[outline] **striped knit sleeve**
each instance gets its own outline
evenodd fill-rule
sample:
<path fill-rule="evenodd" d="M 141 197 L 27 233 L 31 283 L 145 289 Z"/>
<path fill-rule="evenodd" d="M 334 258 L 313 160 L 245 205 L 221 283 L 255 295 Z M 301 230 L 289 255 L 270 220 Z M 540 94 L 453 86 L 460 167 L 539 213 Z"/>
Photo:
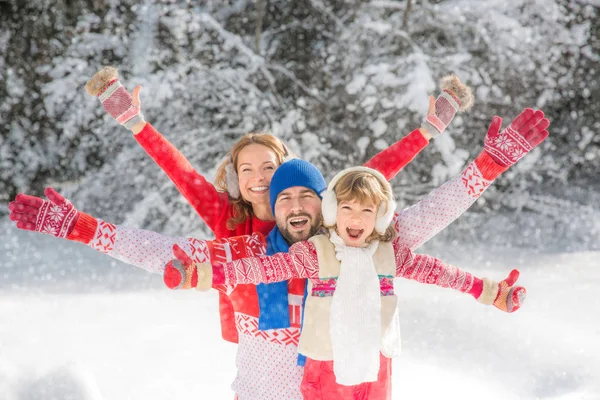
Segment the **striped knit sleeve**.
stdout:
<path fill-rule="evenodd" d="M 141 268 L 151 273 L 162 274 L 166 263 L 174 258 L 172 250 L 173 245 L 178 244 L 196 262 L 205 262 L 209 260 L 208 254 L 207 241 L 194 238 L 187 238 L 179 237 L 175 238 L 163 235 L 150 231 L 116 225 L 92 217 L 81 212 L 73 230 L 66 239 L 82 242 L 90 247 L 107 255 L 131 265 Z"/>
<path fill-rule="evenodd" d="M 394 240 L 393 244 L 396 264 L 396 277 L 400 277 L 417 281 L 421 283 L 436 285 L 441 287 L 453 289 L 464 293 L 468 293 L 477 299 L 481 295 L 483 288 L 483 281 L 469 273 L 457 267 L 447 264 L 436 258 L 428 255 L 420 254 L 415 254 L 408 248 L 402 245 L 398 240 Z"/>
<path fill-rule="evenodd" d="M 224 284 L 232 286 L 240 284 L 248 284 L 271 283 L 283 281 L 295 278 L 314 278 L 318 276 L 318 264 L 316 250 L 313 244 L 307 241 L 297 243 L 291 246 L 288 253 L 277 253 L 271 256 L 251 257 L 220 264 L 220 267 L 215 265 L 212 269 L 221 268 L 222 273 L 214 273 L 215 277 L 220 276 L 219 280 L 214 280 L 213 284 Z M 223 283 L 220 279 L 224 279 Z"/>
<path fill-rule="evenodd" d="M 397 214 L 392 224 L 398 236 L 397 240 L 404 246 L 413 250 L 419 247 L 442 230 L 467 210 L 481 195 L 487 188 L 506 168 L 500 166 L 493 161 L 484 150 L 477 158 L 473 161 L 458 175 L 434 190 L 416 204 L 403 210 Z"/>

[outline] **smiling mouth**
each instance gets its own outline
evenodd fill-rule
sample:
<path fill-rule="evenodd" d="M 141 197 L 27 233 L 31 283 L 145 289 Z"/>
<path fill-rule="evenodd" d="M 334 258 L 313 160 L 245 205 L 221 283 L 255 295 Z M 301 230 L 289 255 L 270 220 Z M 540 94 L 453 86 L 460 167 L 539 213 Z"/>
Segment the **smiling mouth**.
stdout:
<path fill-rule="evenodd" d="M 347 232 L 349 238 L 353 240 L 357 240 L 361 237 L 364 232 L 364 229 L 358 229 L 346 228 L 346 232 Z"/>
<path fill-rule="evenodd" d="M 257 187 L 253 187 L 248 189 L 251 191 L 257 193 L 263 193 L 267 191 L 268 191 L 269 187 L 267 186 L 261 186 Z"/>
<path fill-rule="evenodd" d="M 290 225 L 294 228 L 299 230 L 303 229 L 307 225 L 309 221 L 308 218 L 304 217 L 294 217 L 289 220 Z"/>

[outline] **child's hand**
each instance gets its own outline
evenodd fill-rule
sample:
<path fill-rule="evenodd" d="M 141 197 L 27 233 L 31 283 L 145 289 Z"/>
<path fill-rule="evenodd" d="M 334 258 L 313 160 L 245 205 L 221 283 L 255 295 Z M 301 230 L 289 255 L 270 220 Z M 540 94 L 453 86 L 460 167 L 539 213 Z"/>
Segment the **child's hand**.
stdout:
<path fill-rule="evenodd" d="M 196 287 L 198 280 L 198 274 L 192 259 L 176 244 L 173 247 L 173 253 L 175 258 L 166 264 L 163 277 L 166 286 L 172 289 L 188 289 Z"/>
<path fill-rule="evenodd" d="M 498 283 L 485 278 L 483 280 L 483 289 L 477 300 L 484 304 L 492 304 L 497 308 L 505 312 L 511 313 L 519 309 L 525 300 L 526 298 L 526 289 L 521 286 L 514 286 L 519 276 L 519 271 L 515 269 L 512 270 L 507 278 Z"/>
<path fill-rule="evenodd" d="M 97 96 L 106 110 L 117 122 L 138 134 L 145 124 L 145 122 L 140 108 L 141 104 L 139 100 L 139 91 L 141 87 L 137 86 L 133 93 L 137 98 L 135 102 L 133 97 L 123 86 L 119 80 L 117 70 L 112 67 L 104 67 L 92 77 L 85 86 L 86 91 L 93 96 Z"/>
<path fill-rule="evenodd" d="M 80 213 L 74 208 L 73 204 L 58 193 L 53 188 L 47 187 L 44 192 L 48 200 L 37 197 L 24 194 L 17 195 L 14 201 L 9 203 L 8 208 L 10 212 L 9 217 L 12 221 L 17 221 L 16 227 L 20 229 L 39 232 L 62 238 L 66 238 L 73 229 Z"/>
<path fill-rule="evenodd" d="M 519 276 L 519 271 L 515 269 L 510 272 L 509 276 L 498 284 L 498 293 L 496 298 L 493 303 L 494 306 L 503 311 L 511 313 L 519 309 L 525 300 L 526 298 L 526 289 L 521 286 L 514 286 Z"/>
<path fill-rule="evenodd" d="M 547 129 L 550 124 L 549 120 L 545 118 L 543 111 L 526 108 L 501 132 L 502 119 L 497 116 L 493 117 L 492 122 L 489 127 L 484 143 L 484 149 L 498 165 L 505 167 L 509 167 L 515 163 L 543 141 L 548 135 Z"/>

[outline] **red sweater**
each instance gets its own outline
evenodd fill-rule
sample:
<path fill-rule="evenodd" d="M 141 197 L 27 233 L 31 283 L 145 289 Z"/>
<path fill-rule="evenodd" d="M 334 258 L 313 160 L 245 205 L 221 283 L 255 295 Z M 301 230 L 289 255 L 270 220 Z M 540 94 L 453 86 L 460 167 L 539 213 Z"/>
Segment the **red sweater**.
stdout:
<path fill-rule="evenodd" d="M 138 142 L 171 179 L 181 193 L 213 232 L 217 239 L 250 234 L 256 232 L 268 235 L 275 225 L 275 221 L 263 221 L 253 217 L 241 223 L 231 230 L 226 227 L 227 221 L 231 218 L 233 210 L 229 202 L 227 193 L 220 192 L 191 166 L 189 161 L 148 122 L 141 132 L 134 136 Z M 237 285 L 233 291 L 227 294 L 224 286 L 219 292 L 219 306 L 222 334 L 225 340 L 238 343 L 238 335 L 235 323 L 234 311 L 250 315 L 258 315 L 258 307 L 256 285 Z M 417 129 L 371 159 L 366 166 L 379 170 L 389 181 L 420 152 L 429 143 Z M 304 279 L 290 280 L 290 292 L 302 292 L 304 287 Z"/>

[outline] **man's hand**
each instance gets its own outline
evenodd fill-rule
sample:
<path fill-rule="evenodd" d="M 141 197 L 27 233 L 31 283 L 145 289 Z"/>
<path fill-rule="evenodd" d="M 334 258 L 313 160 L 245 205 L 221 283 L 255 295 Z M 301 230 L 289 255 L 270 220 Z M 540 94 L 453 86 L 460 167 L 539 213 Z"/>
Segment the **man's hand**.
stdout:
<path fill-rule="evenodd" d="M 497 164 L 504 167 L 510 167 L 534 148 L 547 138 L 550 121 L 544 117 L 543 111 L 526 108 L 501 132 L 502 119 L 497 116 L 493 117 L 492 122 L 489 127 L 484 143 L 484 149 Z"/>
<path fill-rule="evenodd" d="M 73 229 L 78 218 L 79 213 L 70 202 L 58 193 L 53 188 L 47 187 L 44 192 L 48 200 L 45 200 L 38 197 L 22 194 L 17 195 L 14 201 L 9 203 L 8 208 L 10 212 L 9 217 L 12 221 L 17 221 L 16 227 L 20 229 L 39 232 L 62 238 L 66 238 Z"/>

